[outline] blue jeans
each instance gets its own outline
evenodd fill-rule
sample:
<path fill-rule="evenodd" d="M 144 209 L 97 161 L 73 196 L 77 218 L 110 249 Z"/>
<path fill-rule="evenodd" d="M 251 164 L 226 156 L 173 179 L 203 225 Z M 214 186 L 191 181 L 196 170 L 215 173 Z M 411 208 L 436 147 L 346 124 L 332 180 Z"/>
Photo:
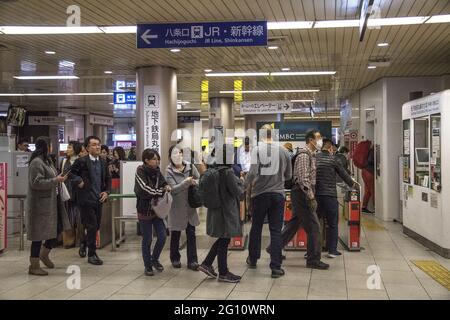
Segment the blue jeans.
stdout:
<path fill-rule="evenodd" d="M 337 251 L 338 237 L 338 203 L 337 198 L 329 196 L 316 196 L 318 204 L 318 211 L 325 220 L 327 225 L 326 232 L 326 246 L 329 253 L 334 253 Z"/>
<path fill-rule="evenodd" d="M 282 261 L 282 240 L 281 231 L 283 224 L 283 216 L 284 212 L 285 198 L 283 195 L 276 193 L 264 193 L 253 198 L 252 201 L 253 206 L 252 211 L 252 223 L 249 240 L 249 257 L 252 263 L 256 263 L 261 255 L 261 244 L 262 230 L 265 217 L 268 216 L 271 243 L 270 241 L 270 254 L 271 258 L 270 269 L 280 269 Z"/>
<path fill-rule="evenodd" d="M 152 265 L 152 261 L 158 261 L 161 253 L 165 244 L 166 238 L 166 228 L 163 220 L 156 217 L 151 220 L 139 220 L 140 229 L 142 234 L 142 253 L 145 267 L 149 269 Z M 153 250 L 153 254 L 151 254 L 151 248 L 153 232 L 153 228 L 154 226 L 157 236 L 157 241 L 155 245 Z"/>

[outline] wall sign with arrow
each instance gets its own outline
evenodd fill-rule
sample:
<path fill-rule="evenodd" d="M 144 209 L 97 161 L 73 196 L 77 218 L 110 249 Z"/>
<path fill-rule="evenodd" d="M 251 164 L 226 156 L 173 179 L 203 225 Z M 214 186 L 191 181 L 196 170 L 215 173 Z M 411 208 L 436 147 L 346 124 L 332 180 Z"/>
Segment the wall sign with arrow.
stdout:
<path fill-rule="evenodd" d="M 292 102 L 288 101 L 248 101 L 240 103 L 240 114 L 269 114 L 288 113 L 292 113 Z"/>

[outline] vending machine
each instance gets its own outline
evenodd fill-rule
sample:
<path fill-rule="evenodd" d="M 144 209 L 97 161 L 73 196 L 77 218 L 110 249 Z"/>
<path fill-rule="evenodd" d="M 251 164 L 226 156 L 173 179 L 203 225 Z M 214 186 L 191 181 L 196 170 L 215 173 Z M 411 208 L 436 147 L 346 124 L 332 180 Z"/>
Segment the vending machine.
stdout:
<path fill-rule="evenodd" d="M 432 250 L 446 258 L 450 258 L 450 168 L 448 164 L 450 160 L 450 146 L 447 142 L 450 138 L 450 89 L 405 103 L 402 108 L 403 132 L 402 136 L 403 142 L 402 172 L 403 228 L 404 233 L 420 242 Z"/>
<path fill-rule="evenodd" d="M 0 163 L 0 254 L 4 252 L 7 247 L 7 220 L 8 200 L 7 198 L 8 192 L 7 167 L 7 163 Z"/>

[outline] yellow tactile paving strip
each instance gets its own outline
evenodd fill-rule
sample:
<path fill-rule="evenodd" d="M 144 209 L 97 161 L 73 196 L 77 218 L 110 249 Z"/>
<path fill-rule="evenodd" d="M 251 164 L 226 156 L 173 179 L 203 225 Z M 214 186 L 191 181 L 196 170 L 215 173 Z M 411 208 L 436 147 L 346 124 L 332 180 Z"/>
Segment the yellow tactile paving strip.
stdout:
<path fill-rule="evenodd" d="M 367 217 L 362 216 L 362 220 L 361 223 L 363 227 L 367 230 L 371 231 L 375 231 L 386 230 L 383 226 L 377 223 L 374 220 L 370 219 L 365 218 Z"/>
<path fill-rule="evenodd" d="M 422 260 L 412 260 L 410 261 L 419 268 L 426 273 L 432 278 L 443 286 L 450 291 L 450 271 L 444 267 L 440 264 L 434 261 Z"/>

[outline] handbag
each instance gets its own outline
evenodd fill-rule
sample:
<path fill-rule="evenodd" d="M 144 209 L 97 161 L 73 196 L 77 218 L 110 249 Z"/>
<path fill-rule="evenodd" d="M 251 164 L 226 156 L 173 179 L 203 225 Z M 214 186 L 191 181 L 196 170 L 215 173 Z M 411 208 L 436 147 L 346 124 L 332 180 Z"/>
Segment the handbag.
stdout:
<path fill-rule="evenodd" d="M 202 206 L 202 201 L 199 190 L 199 186 L 197 185 L 190 185 L 188 189 L 188 202 L 190 207 L 193 208 L 198 208 Z M 193 166 L 191 162 L 190 177 L 194 176 L 193 175 L 192 173 L 193 171 Z"/>
<path fill-rule="evenodd" d="M 173 199 L 170 193 L 169 192 L 165 192 L 164 196 L 153 200 L 154 204 L 153 203 L 152 208 L 158 218 L 162 219 L 166 219 L 170 211 Z"/>
<path fill-rule="evenodd" d="M 65 202 L 71 199 L 71 197 L 66 185 L 64 184 L 66 183 L 61 183 L 60 191 L 61 191 L 60 195 L 62 203 L 63 202 Z"/>

